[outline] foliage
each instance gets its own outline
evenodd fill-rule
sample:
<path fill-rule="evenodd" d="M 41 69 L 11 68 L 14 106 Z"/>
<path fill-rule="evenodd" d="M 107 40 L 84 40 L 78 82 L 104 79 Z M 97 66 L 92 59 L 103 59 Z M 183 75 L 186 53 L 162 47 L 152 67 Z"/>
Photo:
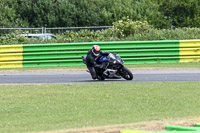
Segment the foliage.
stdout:
<path fill-rule="evenodd" d="M 131 35 L 125 38 L 121 38 L 120 40 L 125 41 L 136 41 L 153 40 L 184 40 L 199 39 L 200 37 L 200 29 L 198 28 L 184 28 L 168 29 L 163 29 L 161 30 L 153 28 L 150 28 L 147 32 L 140 34 L 142 33 L 136 33 L 138 34 Z"/>
<path fill-rule="evenodd" d="M 61 43 L 80 42 L 91 42 L 110 41 L 136 41 L 141 40 L 139 41 L 148 40 L 180 40 L 195 39 L 199 39 L 200 37 L 200 29 L 198 28 L 184 28 L 166 29 L 160 29 L 150 28 L 144 32 L 138 32 L 134 34 L 131 34 L 127 36 L 121 36 L 115 37 L 107 31 L 110 31 L 110 29 L 106 30 L 98 31 L 94 31 L 82 30 L 78 32 L 70 31 L 66 31 L 65 34 L 61 35 L 56 35 L 57 39 L 55 40 L 40 40 L 34 39 L 30 40 L 24 37 L 16 36 L 16 34 L 9 34 L 0 37 L 0 45 L 4 45 L 23 44 L 32 44 L 51 43 Z"/>
<path fill-rule="evenodd" d="M 130 35 L 133 35 L 137 33 L 142 33 L 148 30 L 149 28 L 149 26 L 147 22 L 133 21 L 130 19 L 128 18 L 130 17 L 124 17 L 123 19 L 113 23 L 114 27 L 113 27 L 109 29 L 108 28 L 108 33 L 112 34 L 111 35 L 111 36 L 120 37 L 126 37 Z"/>
<path fill-rule="evenodd" d="M 200 0 L 162 0 L 158 2 L 160 2 L 159 11 L 163 13 L 164 16 L 166 21 L 168 22 L 172 25 L 176 27 L 200 27 L 200 22 L 199 24 L 200 18 Z"/>
<path fill-rule="evenodd" d="M 125 17 L 120 20 L 116 22 L 113 23 L 114 27 L 104 30 L 92 31 L 88 30 L 72 31 L 66 31 L 64 34 L 60 35 L 56 35 L 57 39 L 50 40 L 46 40 L 28 39 L 24 37 L 17 35 L 22 33 L 22 31 L 17 31 L 14 33 L 5 35 L 0 37 L 0 44 L 2 45 L 23 44 L 31 44 L 52 43 L 60 43 L 81 42 L 89 42 L 110 41 L 121 41 L 152 40 L 174 40 L 195 39 L 199 39 L 200 37 L 200 29 L 198 28 L 178 28 L 164 29 L 160 29 L 154 28 L 151 26 L 145 21 L 144 22 L 138 21 L 133 21 L 127 17 Z"/>
<path fill-rule="evenodd" d="M 135 0 L 36 0 L 1 0 L 0 7 L 0 27 L 65 27 L 98 26 L 108 26 L 117 21 L 122 17 L 127 16 L 134 21 L 140 21 L 142 22 L 147 21 L 148 23 L 156 28 L 169 28 L 173 26 L 178 27 L 200 27 L 200 0 Z"/>

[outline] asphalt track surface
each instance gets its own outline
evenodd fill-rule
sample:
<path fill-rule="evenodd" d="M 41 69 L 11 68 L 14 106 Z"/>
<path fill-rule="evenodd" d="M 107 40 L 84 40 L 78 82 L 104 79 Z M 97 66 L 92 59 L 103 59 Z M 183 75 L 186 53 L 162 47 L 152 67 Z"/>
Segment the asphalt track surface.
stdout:
<path fill-rule="evenodd" d="M 70 72 L 14 72 L 0 73 L 0 84 L 13 84 L 34 83 L 83 83 L 88 82 L 92 83 L 99 82 L 163 82 L 176 81 L 174 82 L 183 81 L 200 81 L 200 69 L 187 69 L 183 70 L 138 70 L 132 71 L 134 78 L 133 80 L 129 81 L 122 79 L 107 79 L 104 81 L 96 81 L 92 80 L 90 74 L 86 72 L 82 71 Z"/>

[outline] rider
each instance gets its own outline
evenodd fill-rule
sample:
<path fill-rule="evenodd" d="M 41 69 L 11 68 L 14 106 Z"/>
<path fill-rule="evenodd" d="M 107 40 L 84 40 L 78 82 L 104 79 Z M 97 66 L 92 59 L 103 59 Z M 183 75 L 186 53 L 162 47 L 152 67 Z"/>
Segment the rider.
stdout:
<path fill-rule="evenodd" d="M 97 64 L 97 60 L 102 56 L 107 56 L 111 53 L 107 52 L 103 52 L 100 50 L 100 46 L 96 45 L 93 45 L 92 49 L 88 51 L 86 58 L 86 62 L 88 70 L 89 70 L 91 75 L 94 80 L 98 78 L 95 70 L 95 66 L 97 68 L 101 68 L 104 66 L 101 64 Z"/>

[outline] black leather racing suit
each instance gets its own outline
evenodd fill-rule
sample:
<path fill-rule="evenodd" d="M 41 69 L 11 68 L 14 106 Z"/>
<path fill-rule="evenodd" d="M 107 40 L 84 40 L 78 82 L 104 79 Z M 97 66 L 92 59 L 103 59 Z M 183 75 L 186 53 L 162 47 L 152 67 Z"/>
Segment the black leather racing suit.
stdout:
<path fill-rule="evenodd" d="M 111 53 L 107 52 L 104 52 L 100 51 L 100 54 L 98 56 L 94 56 L 94 53 L 93 55 L 92 50 L 89 50 L 86 57 L 86 63 L 87 67 L 90 72 L 91 75 L 93 79 L 97 79 L 97 75 L 95 69 L 93 68 L 98 67 L 100 68 L 101 66 L 101 64 L 97 64 L 97 60 L 102 56 L 107 56 Z"/>

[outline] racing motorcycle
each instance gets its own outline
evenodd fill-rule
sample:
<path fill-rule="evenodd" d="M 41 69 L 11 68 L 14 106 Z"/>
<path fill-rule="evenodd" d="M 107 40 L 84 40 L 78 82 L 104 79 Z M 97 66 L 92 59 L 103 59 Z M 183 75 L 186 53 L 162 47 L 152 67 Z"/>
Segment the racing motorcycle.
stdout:
<path fill-rule="evenodd" d="M 127 80 L 131 80 L 133 79 L 133 75 L 132 72 L 123 65 L 124 62 L 119 55 L 118 57 L 117 54 L 110 53 L 108 56 L 103 56 L 99 58 L 96 60 L 97 64 L 102 64 L 102 67 L 100 68 L 95 68 L 95 70 L 97 74 L 99 80 L 122 78 L 126 79 Z M 82 56 L 83 63 L 86 64 L 86 56 Z M 87 71 L 89 72 L 88 69 Z"/>

